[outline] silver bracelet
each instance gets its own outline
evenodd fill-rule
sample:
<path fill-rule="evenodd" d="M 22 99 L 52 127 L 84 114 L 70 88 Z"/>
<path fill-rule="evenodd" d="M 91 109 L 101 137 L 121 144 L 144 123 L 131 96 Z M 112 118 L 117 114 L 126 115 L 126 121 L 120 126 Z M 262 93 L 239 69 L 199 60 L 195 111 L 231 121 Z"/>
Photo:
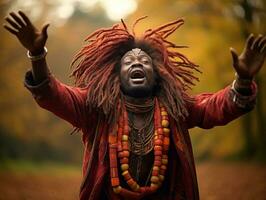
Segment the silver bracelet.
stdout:
<path fill-rule="evenodd" d="M 234 80 L 231 87 L 231 91 L 232 91 L 230 96 L 231 96 L 233 102 L 240 108 L 245 108 L 250 109 L 248 108 L 253 108 L 256 102 L 256 97 L 257 91 L 256 86 L 253 92 L 254 93 L 248 96 L 245 96 L 241 94 L 237 91 L 235 86 L 236 80 Z"/>
<path fill-rule="evenodd" d="M 45 46 L 44 49 L 43 53 L 42 53 L 38 55 L 34 56 L 30 54 L 30 51 L 27 51 L 27 57 L 32 61 L 37 61 L 42 59 L 45 58 L 48 52 L 47 48 Z"/>

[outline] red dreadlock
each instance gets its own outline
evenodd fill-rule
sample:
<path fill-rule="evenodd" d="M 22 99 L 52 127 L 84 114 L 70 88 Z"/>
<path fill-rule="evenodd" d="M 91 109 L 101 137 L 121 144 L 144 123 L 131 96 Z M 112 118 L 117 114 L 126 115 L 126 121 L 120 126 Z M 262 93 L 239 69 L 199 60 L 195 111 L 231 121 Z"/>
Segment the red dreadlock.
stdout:
<path fill-rule="evenodd" d="M 99 109 L 103 111 L 105 115 L 111 117 L 115 114 L 116 106 L 120 97 L 120 86 L 119 73 L 117 69 L 120 65 L 120 61 L 123 55 L 128 51 L 137 47 L 148 53 L 151 57 L 156 71 L 159 77 L 158 88 L 155 94 L 166 107 L 169 113 L 173 118 L 183 117 L 187 115 L 187 111 L 184 105 L 190 99 L 185 91 L 193 85 L 193 80 L 198 80 L 193 74 L 193 70 L 198 71 L 197 66 L 186 58 L 184 55 L 175 50 L 187 46 L 178 46 L 165 39 L 184 23 L 184 19 L 179 19 L 159 27 L 153 30 L 151 29 L 146 30 L 140 39 L 136 38 L 134 29 L 137 23 L 147 16 L 137 19 L 132 28 L 132 33 L 129 32 L 127 27 L 123 20 L 121 24 L 117 24 L 110 28 L 100 29 L 89 35 L 86 39 L 87 43 L 75 57 L 72 63 L 73 71 L 71 75 L 74 76 L 76 85 L 80 87 L 87 87 L 88 91 L 87 102 L 90 107 Z"/>

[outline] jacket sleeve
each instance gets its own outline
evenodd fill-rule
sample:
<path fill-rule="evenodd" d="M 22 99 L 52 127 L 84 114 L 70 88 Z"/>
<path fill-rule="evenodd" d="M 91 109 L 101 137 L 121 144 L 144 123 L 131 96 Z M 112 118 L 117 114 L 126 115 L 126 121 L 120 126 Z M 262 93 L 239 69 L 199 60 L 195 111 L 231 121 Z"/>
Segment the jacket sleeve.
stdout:
<path fill-rule="evenodd" d="M 252 91 L 252 95 L 246 96 L 242 95 L 235 90 L 230 86 L 227 87 L 215 93 L 204 93 L 194 96 L 192 102 L 187 104 L 188 114 L 188 118 L 187 116 L 186 123 L 188 128 L 192 128 L 196 126 L 206 129 L 213 128 L 211 127 L 224 125 L 244 114 L 253 109 L 254 105 L 255 107 L 257 87 L 254 81 L 251 86 Z"/>
<path fill-rule="evenodd" d="M 41 107 L 50 111 L 59 117 L 69 122 L 74 126 L 78 128 L 82 128 L 86 120 L 86 113 L 87 108 L 86 103 L 87 90 L 82 88 L 72 87 L 66 85 L 57 80 L 54 76 L 50 74 L 48 78 L 39 84 L 36 85 L 33 80 L 32 72 L 28 71 L 26 74 L 24 84 L 27 89 L 31 92 L 35 100 Z"/>

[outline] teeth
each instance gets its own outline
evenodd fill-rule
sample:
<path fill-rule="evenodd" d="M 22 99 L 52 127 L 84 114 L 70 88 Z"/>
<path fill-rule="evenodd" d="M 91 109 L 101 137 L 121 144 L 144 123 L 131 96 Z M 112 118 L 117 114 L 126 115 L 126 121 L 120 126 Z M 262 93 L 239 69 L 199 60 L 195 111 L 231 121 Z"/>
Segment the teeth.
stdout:
<path fill-rule="evenodd" d="M 142 78 L 134 78 L 134 81 L 138 82 L 136 81 L 142 81 L 144 79 Z"/>
<path fill-rule="evenodd" d="M 132 79 L 132 82 L 136 84 L 141 83 L 143 83 L 145 79 L 143 78 L 136 78 Z"/>

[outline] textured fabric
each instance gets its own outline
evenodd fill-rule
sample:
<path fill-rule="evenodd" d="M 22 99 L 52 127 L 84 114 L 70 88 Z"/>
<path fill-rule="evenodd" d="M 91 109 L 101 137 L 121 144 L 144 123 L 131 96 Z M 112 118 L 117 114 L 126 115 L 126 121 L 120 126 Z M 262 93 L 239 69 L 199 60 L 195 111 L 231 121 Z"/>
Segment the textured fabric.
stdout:
<path fill-rule="evenodd" d="M 80 200 L 92 200 L 105 199 L 118 200 L 122 198 L 112 192 L 109 181 L 108 136 L 108 123 L 104 116 L 95 110 L 88 109 L 86 102 L 87 95 L 89 91 L 79 88 L 67 86 L 56 79 L 51 75 L 39 85 L 35 85 L 33 81 L 31 72 L 26 73 L 25 85 L 32 93 L 36 101 L 41 107 L 50 111 L 61 118 L 69 122 L 82 131 L 82 138 L 84 146 L 83 171 L 84 178 L 81 186 L 80 195 Z M 248 109 L 238 107 L 233 101 L 234 92 L 229 86 L 215 93 L 206 93 L 194 96 L 194 102 L 187 104 L 189 115 L 185 120 L 177 123 L 172 119 L 170 119 L 171 135 L 171 141 L 169 153 L 169 163 L 165 181 L 160 189 L 154 194 L 148 197 L 142 198 L 147 200 L 152 199 L 163 199 L 180 200 L 184 199 L 195 200 L 199 199 L 198 187 L 191 143 L 188 129 L 196 126 L 207 129 L 217 126 L 224 125 L 250 110 L 250 102 L 254 103 L 256 85 L 253 83 L 254 90 L 252 95 L 253 97 L 248 103 Z"/>

